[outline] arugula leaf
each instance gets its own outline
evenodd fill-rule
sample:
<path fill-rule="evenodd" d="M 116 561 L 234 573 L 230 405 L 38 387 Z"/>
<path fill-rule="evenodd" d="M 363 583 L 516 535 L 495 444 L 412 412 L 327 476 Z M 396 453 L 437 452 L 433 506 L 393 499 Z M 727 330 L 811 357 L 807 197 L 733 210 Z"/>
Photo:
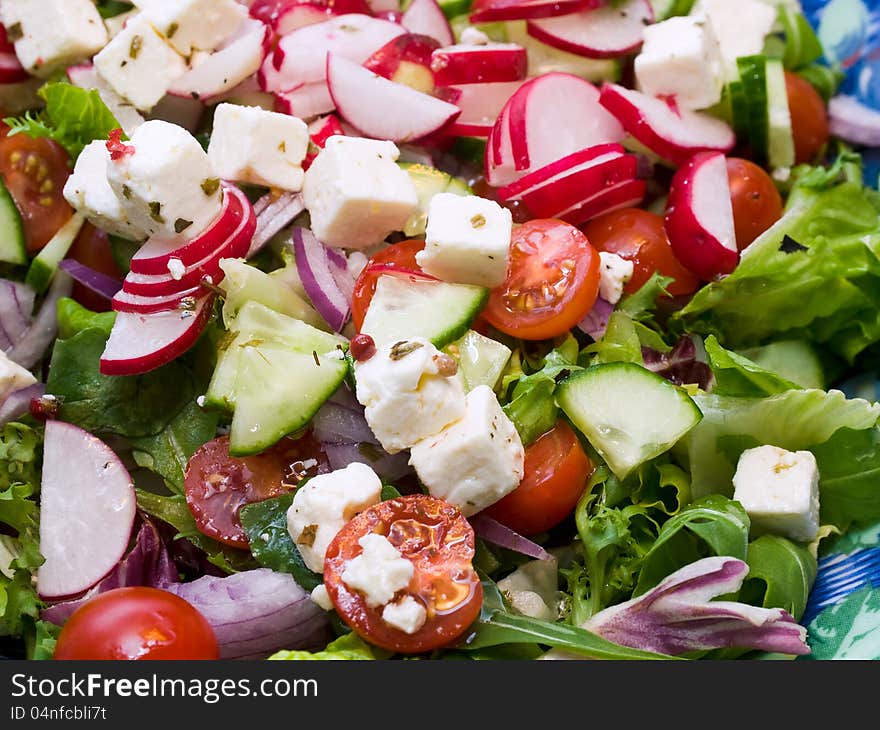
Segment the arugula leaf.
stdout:
<path fill-rule="evenodd" d="M 321 652 L 312 652 L 297 650 L 282 650 L 268 657 L 269 660 L 371 660 L 387 658 L 391 654 L 368 644 L 352 632 L 342 636 L 330 643 Z"/>
<path fill-rule="evenodd" d="M 739 599 L 756 606 L 783 608 L 799 620 L 805 611 L 810 591 L 817 575 L 818 566 L 816 558 L 807 547 L 780 536 L 764 535 L 749 543 L 747 554 L 749 573 L 739 593 Z"/>
<path fill-rule="evenodd" d="M 96 90 L 80 88 L 65 82 L 51 82 L 42 86 L 37 93 L 45 103 L 45 108 L 37 113 L 29 112 L 21 118 L 10 117 L 3 120 L 10 126 L 9 135 L 24 133 L 36 138 L 45 137 L 56 141 L 68 152 L 72 164 L 86 145 L 95 140 L 106 139 L 111 131 L 120 127 L 119 123 L 101 99 Z"/>
<path fill-rule="evenodd" d="M 323 582 L 322 576 L 311 571 L 306 565 L 287 528 L 287 512 L 293 501 L 293 493 L 243 506 L 239 513 L 242 526 L 247 535 L 253 555 L 261 565 L 277 571 L 291 574 L 299 585 L 310 591 Z"/>
<path fill-rule="evenodd" d="M 73 299 L 66 297 L 59 299 L 57 306 L 58 322 L 58 338 L 63 339 L 68 339 L 84 330 L 92 328 L 100 330 L 109 335 L 116 318 L 116 313 L 112 311 L 98 313 L 85 308 Z"/>
<path fill-rule="evenodd" d="M 139 466 L 146 468 L 161 476 L 172 490 L 179 494 L 183 494 L 185 469 L 189 459 L 197 449 L 216 435 L 219 414 L 206 411 L 199 407 L 195 400 L 190 400 L 160 433 L 150 436 L 130 439 L 134 459 Z"/>
<path fill-rule="evenodd" d="M 46 389 L 61 400 L 60 417 L 94 434 L 110 433 L 133 438 L 154 436 L 163 430 L 197 394 L 192 373 L 179 359 L 141 376 L 105 376 L 99 372 L 99 361 L 108 336 L 102 329 L 90 328 L 79 332 L 71 338 L 57 341 L 52 355 Z"/>
<path fill-rule="evenodd" d="M 707 556 L 727 556 L 746 560 L 750 520 L 744 509 L 739 503 L 718 495 L 710 495 L 688 505 L 664 523 L 656 540 L 651 547 L 644 559 L 634 594 L 638 596 L 657 585 L 661 580 L 681 568 Z"/>
<path fill-rule="evenodd" d="M 58 636 L 61 630 L 61 627 L 46 621 L 39 620 L 34 623 L 34 628 L 33 635 L 29 634 L 26 641 L 27 655 L 29 659 L 36 660 L 51 660 L 53 656 Z"/>
<path fill-rule="evenodd" d="M 761 367 L 744 356 L 723 348 L 714 336 L 709 336 L 704 343 L 710 366 L 713 372 L 715 380 L 712 392 L 717 395 L 745 397 L 757 397 L 776 394 L 795 389 L 801 389 L 798 385 L 776 374 Z"/>

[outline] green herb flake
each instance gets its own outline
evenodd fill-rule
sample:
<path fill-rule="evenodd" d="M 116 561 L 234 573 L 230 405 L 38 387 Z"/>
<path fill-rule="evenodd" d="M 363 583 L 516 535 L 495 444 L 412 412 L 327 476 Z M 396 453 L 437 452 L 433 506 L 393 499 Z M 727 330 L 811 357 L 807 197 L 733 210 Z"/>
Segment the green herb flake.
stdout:
<path fill-rule="evenodd" d="M 180 234 L 192 225 L 193 221 L 182 219 L 184 218 L 178 218 L 174 224 L 174 229 L 176 233 Z"/>
<path fill-rule="evenodd" d="M 153 201 L 148 204 L 149 209 L 150 213 L 150 217 L 155 221 L 159 223 L 164 223 L 165 221 L 161 214 L 161 203 L 157 201 Z"/>
<path fill-rule="evenodd" d="M 129 50 L 129 57 L 133 60 L 137 58 L 142 48 L 143 44 L 143 37 L 139 35 L 136 35 L 132 38 Z"/>
<path fill-rule="evenodd" d="M 220 182 L 219 178 L 210 178 L 205 180 L 201 184 L 201 188 L 206 196 L 212 196 L 216 193 L 220 186 Z"/>

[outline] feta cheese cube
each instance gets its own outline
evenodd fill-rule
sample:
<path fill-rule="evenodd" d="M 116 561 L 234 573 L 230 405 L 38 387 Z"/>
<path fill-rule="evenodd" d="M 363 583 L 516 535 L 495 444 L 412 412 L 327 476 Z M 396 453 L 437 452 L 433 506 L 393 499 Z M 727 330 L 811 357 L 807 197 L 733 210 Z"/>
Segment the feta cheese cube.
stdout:
<path fill-rule="evenodd" d="M 368 507 L 379 502 L 382 488 L 381 480 L 370 467 L 359 463 L 353 463 L 343 469 L 315 476 L 298 489 L 287 513 L 288 531 L 299 550 L 307 567 L 314 572 L 322 573 L 327 548 L 340 529 L 354 516 Z"/>
<path fill-rule="evenodd" d="M 0 12 L 9 40 L 13 42 L 16 54 L 23 67 L 34 75 L 44 78 L 77 62 L 85 60 L 101 49 L 107 42 L 108 36 L 106 28 L 92 0 L 3 0 Z"/>
<path fill-rule="evenodd" d="M 511 212 L 497 203 L 477 196 L 462 196 L 451 193 L 438 193 L 431 198 L 428 212 L 425 249 L 417 254 L 417 261 L 424 271 L 444 281 L 481 286 L 491 288 L 498 286 L 506 280 L 512 225 Z"/>
<path fill-rule="evenodd" d="M 755 533 L 770 532 L 785 536 L 797 541 L 810 542 L 817 538 L 819 526 L 819 474 L 816 459 L 810 451 L 791 452 L 771 445 L 765 445 L 744 451 L 739 460 L 733 480 L 735 500 L 740 502 L 749 515 Z"/>
<path fill-rule="evenodd" d="M 373 433 L 386 451 L 396 453 L 412 446 L 423 439 L 438 433 L 446 426 L 465 415 L 465 394 L 463 384 L 451 357 L 442 353 L 427 340 L 419 338 L 383 345 L 369 360 L 355 363 L 356 393 L 358 401 L 365 406 L 365 417 Z"/>
<path fill-rule="evenodd" d="M 414 572 L 414 565 L 403 556 L 385 536 L 374 533 L 370 533 L 360 538 L 357 543 L 364 549 L 361 554 L 345 563 L 340 579 L 348 588 L 359 592 L 364 596 L 367 606 L 373 608 L 389 603 L 399 591 L 407 587 Z"/>
<path fill-rule="evenodd" d="M 760 0 L 738 0 L 734 3 L 729 0 L 699 0 L 691 12 L 691 16 L 707 18 L 719 43 L 721 53 L 728 78 L 737 78 L 736 61 L 738 57 L 762 54 L 767 36 L 771 33 L 776 22 L 778 11 L 776 7 Z"/>
<path fill-rule="evenodd" d="M 473 389 L 466 397 L 466 411 L 463 417 L 440 432 L 415 444 L 411 449 L 410 462 L 431 495 L 444 499 L 459 508 L 465 516 L 474 514 L 496 502 L 518 486 L 524 475 L 524 449 L 516 428 L 501 408 L 492 389 L 484 385 Z"/>
<path fill-rule="evenodd" d="M 187 70 L 186 62 L 166 41 L 141 13 L 125 26 L 94 58 L 94 65 L 98 72 L 116 92 L 139 110 L 149 111 L 162 99 L 174 81 L 183 75 Z"/>
<path fill-rule="evenodd" d="M 625 285 L 629 282 L 633 275 L 634 269 L 634 263 L 625 259 L 614 253 L 600 252 L 600 280 L 599 291 L 601 298 L 612 304 L 616 304 L 621 299 Z"/>
<path fill-rule="evenodd" d="M 307 125 L 299 118 L 254 107 L 223 103 L 215 108 L 213 128 L 207 154 L 218 175 L 225 179 L 256 184 L 296 192 L 302 188 L 304 173 L 301 165 L 308 149 L 309 134 Z"/>
<path fill-rule="evenodd" d="M 81 213 L 93 224 L 111 234 L 135 241 L 146 239 L 145 231 L 131 223 L 119 199 L 111 188 L 107 175 L 110 156 L 105 140 L 97 140 L 88 144 L 82 151 L 77 159 L 73 172 L 68 179 L 63 190 L 64 197 L 71 206 Z"/>
<path fill-rule="evenodd" d="M 310 597 L 313 602 L 321 608 L 327 611 L 333 610 L 334 606 L 324 583 L 321 583 L 314 588 L 310 593 Z"/>
<path fill-rule="evenodd" d="M 0 349 L 0 404 L 2 404 L 11 393 L 22 388 L 27 387 L 37 382 L 37 380 L 32 373 L 17 363 L 9 359 L 4 352 Z"/>
<path fill-rule="evenodd" d="M 724 72 L 719 43 L 710 23 L 703 18 L 692 16 L 682 16 L 673 18 L 645 27 L 642 50 L 635 59 L 634 68 L 639 90 L 651 95 L 673 97 L 680 108 L 690 110 L 706 109 L 720 102 L 724 80 Z"/>
<path fill-rule="evenodd" d="M 218 215 L 222 207 L 222 193 L 218 177 L 201 145 L 188 131 L 174 124 L 159 120 L 150 120 L 138 127 L 127 144 L 133 149 L 133 153 L 121 155 L 117 160 L 110 159 L 107 169 L 107 178 L 129 220 L 149 235 L 168 240 L 179 238 L 189 239 L 202 233 Z"/>
<path fill-rule="evenodd" d="M 185 56 L 191 55 L 194 50 L 212 50 L 233 35 L 248 14 L 247 8 L 236 0 L 135 0 L 134 4 L 141 9 L 142 13 L 179 53 Z"/>
<path fill-rule="evenodd" d="M 426 610 L 422 604 L 411 596 L 407 595 L 397 602 L 387 604 L 383 609 L 382 618 L 385 623 L 410 635 L 415 633 L 425 625 L 427 615 Z"/>
<path fill-rule="evenodd" d="M 394 163 L 400 152 L 392 142 L 335 135 L 330 137 L 305 174 L 303 188 L 303 198 L 311 216 L 312 230 L 321 241 L 330 246 L 351 249 L 363 249 L 381 243 L 391 232 L 401 230 L 418 204 L 416 189 L 409 175 Z"/>

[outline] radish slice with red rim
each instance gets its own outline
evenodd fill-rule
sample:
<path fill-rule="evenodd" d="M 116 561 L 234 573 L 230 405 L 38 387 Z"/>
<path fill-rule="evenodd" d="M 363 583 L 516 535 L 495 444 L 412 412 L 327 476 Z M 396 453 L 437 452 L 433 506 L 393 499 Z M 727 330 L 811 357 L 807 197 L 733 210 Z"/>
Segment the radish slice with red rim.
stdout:
<path fill-rule="evenodd" d="M 447 100 L 459 107 L 461 113 L 448 128 L 448 132 L 452 135 L 488 137 L 502 109 L 508 100 L 522 84 L 521 80 L 512 82 L 478 83 L 444 87 L 444 91 L 449 92 Z"/>
<path fill-rule="evenodd" d="M 320 115 L 332 112 L 335 106 L 328 87 L 326 81 L 304 84 L 292 90 L 283 92 L 275 92 L 275 105 L 276 111 L 308 120 Z"/>
<path fill-rule="evenodd" d="M 120 291 L 112 298 L 112 307 L 115 312 L 128 312 L 145 314 L 182 308 L 187 305 L 184 300 L 194 300 L 205 295 L 206 291 L 202 286 L 196 286 L 191 288 L 165 296 L 142 296 L 134 295 L 124 291 Z"/>
<path fill-rule="evenodd" d="M 676 172 L 672 180 L 665 219 L 665 228 L 675 255 L 684 266 L 701 278 L 708 280 L 733 271 L 739 262 L 726 160 L 722 153 L 703 152 L 696 155 Z"/>
<path fill-rule="evenodd" d="M 37 572 L 37 591 L 43 598 L 57 598 L 79 594 L 94 585 L 110 572 L 127 550 L 136 512 L 135 490 L 131 476 L 115 453 L 97 437 L 74 425 L 51 419 L 45 425 L 41 487 L 40 550 L 45 560 Z"/>
<path fill-rule="evenodd" d="M 678 165 L 683 164 L 694 154 L 701 151 L 711 151 L 728 152 L 733 148 L 737 139 L 730 126 L 721 120 L 707 114 L 678 109 L 663 100 L 614 84 L 604 84 L 599 102 L 618 119 L 626 131 L 658 156 Z"/>
<path fill-rule="evenodd" d="M 456 41 L 450 25 L 443 11 L 435 0 L 413 0 L 401 17 L 400 24 L 411 33 L 429 36 L 437 40 L 441 46 L 450 46 Z"/>
<path fill-rule="evenodd" d="M 371 10 L 368 4 L 361 0 L 255 0 L 250 6 L 250 15 L 266 24 L 278 35 L 282 36 L 306 25 L 325 21 L 331 16 L 349 13 L 370 14 Z"/>
<path fill-rule="evenodd" d="M 111 332 L 100 360 L 100 372 L 104 375 L 133 375 L 145 373 L 166 364 L 185 352 L 196 342 L 211 314 L 214 295 L 210 292 L 194 303 L 192 308 L 177 309 L 151 313 L 118 312 Z"/>
<path fill-rule="evenodd" d="M 613 58 L 625 55 L 635 50 L 642 44 L 645 26 L 653 22 L 654 16 L 652 5 L 648 0 L 626 0 L 626 2 L 588 10 L 568 15 L 529 21 L 527 25 L 528 34 L 552 47 L 590 58 Z"/>
<path fill-rule="evenodd" d="M 642 180 L 629 180 L 591 197 L 553 217 L 557 217 L 575 226 L 581 226 L 590 220 L 603 214 L 640 205 L 644 198 L 646 191 L 646 183 Z"/>
<path fill-rule="evenodd" d="M 472 23 L 478 23 L 494 21 L 515 20 L 554 17 L 603 6 L 606 0 L 474 0 L 469 18 Z"/>
<path fill-rule="evenodd" d="M 448 86 L 459 84 L 495 83 L 520 81 L 526 78 L 528 60 L 526 49 L 518 44 L 510 43 L 489 43 L 484 45 L 462 44 L 449 46 L 435 50 L 431 58 L 431 66 L 437 85 Z"/>

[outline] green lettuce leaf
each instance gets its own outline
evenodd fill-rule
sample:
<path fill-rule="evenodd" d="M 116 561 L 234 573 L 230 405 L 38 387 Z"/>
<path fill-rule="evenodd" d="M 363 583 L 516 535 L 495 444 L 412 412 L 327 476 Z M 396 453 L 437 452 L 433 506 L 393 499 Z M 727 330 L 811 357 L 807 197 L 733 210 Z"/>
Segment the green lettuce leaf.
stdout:
<path fill-rule="evenodd" d="M 840 429 L 846 428 L 858 431 L 873 427 L 880 416 L 880 405 L 859 399 L 847 399 L 841 391 L 803 390 L 790 390 L 779 394 L 761 398 L 740 398 L 710 394 L 698 394 L 693 397 L 704 417 L 677 446 L 676 450 L 689 466 L 694 497 L 716 494 L 731 496 L 733 492 L 732 480 L 739 457 L 744 450 L 765 444 L 770 444 L 790 450 L 809 449 L 827 441 Z"/>
<path fill-rule="evenodd" d="M 10 135 L 21 133 L 37 138 L 44 137 L 56 141 L 68 152 L 71 162 L 75 161 L 84 147 L 94 140 L 106 139 L 111 131 L 120 127 L 119 123 L 101 99 L 96 90 L 80 88 L 65 82 L 53 82 L 42 85 L 37 94 L 45 103 L 45 107 L 37 113 L 30 112 L 22 118 L 11 117 L 4 120 L 10 127 Z"/>
<path fill-rule="evenodd" d="M 739 600 L 768 608 L 782 608 L 799 620 L 805 611 L 810 591 L 817 575 L 818 567 L 816 558 L 807 547 L 780 536 L 764 535 L 749 543 L 746 562 L 749 566 L 749 573 L 739 593 Z"/>
<path fill-rule="evenodd" d="M 57 305 L 58 321 L 58 338 L 63 339 L 69 339 L 84 330 L 92 328 L 100 330 L 109 335 L 116 318 L 116 313 L 112 311 L 98 313 L 85 308 L 73 299 L 65 297 L 59 300 Z"/>
<path fill-rule="evenodd" d="M 631 317 L 622 311 L 615 311 L 609 318 L 605 333 L 599 340 L 585 348 L 584 353 L 591 356 L 590 365 L 596 365 L 614 362 L 629 362 L 643 365 L 642 345 L 635 323 Z"/>
<path fill-rule="evenodd" d="M 803 339 L 823 346 L 850 362 L 868 346 L 880 341 L 880 225 L 876 193 L 849 179 L 854 175 L 851 158 L 845 157 L 837 169 L 813 168 L 797 171 L 798 181 L 790 195 L 782 219 L 746 249 L 737 268 L 730 275 L 701 289 L 683 309 L 672 317 L 670 324 L 676 330 L 706 335 L 714 334 L 725 347 L 739 349 L 762 344 L 772 339 Z"/>
<path fill-rule="evenodd" d="M 712 393 L 718 395 L 745 397 L 758 397 L 777 394 L 793 389 L 800 389 L 798 385 L 774 373 L 764 369 L 744 356 L 723 348 L 714 336 L 709 336 L 704 343 L 709 363 L 715 377 Z"/>
<path fill-rule="evenodd" d="M 372 660 L 386 658 L 388 653 L 370 645 L 365 642 L 352 632 L 344 635 L 330 643 L 321 652 L 312 652 L 297 650 L 281 650 L 267 658 L 270 660 Z"/>

